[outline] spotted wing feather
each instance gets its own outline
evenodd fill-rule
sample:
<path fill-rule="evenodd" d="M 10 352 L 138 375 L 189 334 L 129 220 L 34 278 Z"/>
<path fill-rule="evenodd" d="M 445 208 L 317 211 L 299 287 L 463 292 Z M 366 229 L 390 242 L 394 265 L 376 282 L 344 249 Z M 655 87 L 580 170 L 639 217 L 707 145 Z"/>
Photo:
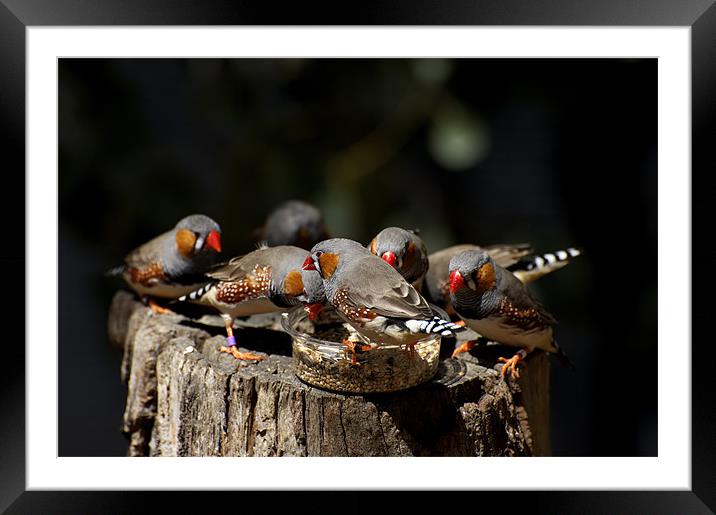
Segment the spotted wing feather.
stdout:
<path fill-rule="evenodd" d="M 216 299 L 226 304 L 236 304 L 249 300 L 267 296 L 271 277 L 271 267 L 256 265 L 252 271 L 245 275 L 242 279 L 230 281 L 221 281 L 217 284 Z"/>
<path fill-rule="evenodd" d="M 510 272 L 499 268 L 502 297 L 499 308 L 500 315 L 507 317 L 512 324 L 527 331 L 538 329 L 557 324 L 557 320 L 543 307 L 539 301 L 532 296 L 524 285 Z"/>

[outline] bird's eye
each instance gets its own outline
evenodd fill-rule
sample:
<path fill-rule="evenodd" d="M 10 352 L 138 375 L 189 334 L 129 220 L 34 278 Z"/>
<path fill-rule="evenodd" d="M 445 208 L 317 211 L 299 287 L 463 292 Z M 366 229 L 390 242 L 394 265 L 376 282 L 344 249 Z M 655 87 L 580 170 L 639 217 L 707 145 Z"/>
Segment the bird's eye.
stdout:
<path fill-rule="evenodd" d="M 322 256 L 323 252 L 321 251 L 317 251 L 315 254 L 316 258 L 320 258 Z"/>

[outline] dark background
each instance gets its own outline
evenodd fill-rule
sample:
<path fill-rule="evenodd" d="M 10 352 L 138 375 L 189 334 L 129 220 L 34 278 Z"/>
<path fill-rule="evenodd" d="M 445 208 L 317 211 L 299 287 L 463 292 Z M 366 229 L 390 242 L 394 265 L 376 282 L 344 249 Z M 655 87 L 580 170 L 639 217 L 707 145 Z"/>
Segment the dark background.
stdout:
<path fill-rule="evenodd" d="M 125 392 L 119 378 L 120 355 L 106 342 L 106 316 L 111 296 L 119 284 L 101 277 L 104 270 L 120 262 L 129 249 L 172 227 L 184 215 L 202 211 L 222 224 L 225 257 L 252 249 L 251 231 L 260 225 L 271 206 L 290 198 L 303 198 L 323 208 L 331 233 L 367 242 L 382 226 L 395 225 L 420 228 L 430 251 L 455 243 L 530 242 L 543 253 L 576 244 L 586 252 L 566 268 L 531 286 L 558 320 L 557 339 L 576 364 L 576 372 L 552 366 L 552 442 L 554 455 L 657 455 L 656 401 L 657 60 L 536 59 L 390 60 L 289 60 L 61 59 L 59 67 L 59 232 L 59 353 L 59 454 L 65 456 L 124 455 L 127 443 L 119 432 Z"/>

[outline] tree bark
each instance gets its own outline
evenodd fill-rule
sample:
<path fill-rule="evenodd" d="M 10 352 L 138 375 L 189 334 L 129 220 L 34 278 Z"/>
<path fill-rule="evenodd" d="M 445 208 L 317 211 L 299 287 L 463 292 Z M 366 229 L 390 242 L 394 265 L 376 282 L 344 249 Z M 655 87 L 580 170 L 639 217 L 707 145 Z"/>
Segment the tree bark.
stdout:
<path fill-rule="evenodd" d="M 300 381 L 293 373 L 290 336 L 278 330 L 277 317 L 253 317 L 237 324 L 236 336 L 240 347 L 267 356 L 259 363 L 237 361 L 217 349 L 224 343 L 224 329 L 218 316 L 204 316 L 200 323 L 180 314 L 156 315 L 127 292 L 117 292 L 110 308 L 108 328 L 111 343 L 124 347 L 121 375 L 128 388 L 122 429 L 129 439 L 128 456 L 549 456 L 549 362 L 545 353 L 533 352 L 518 382 L 502 380 L 496 358 L 511 355 L 515 350 L 490 345 L 458 359 L 442 358 L 436 376 L 428 383 L 406 390 L 387 394 L 343 395 L 314 388 Z M 449 356 L 453 346 L 444 341 L 441 354 Z"/>

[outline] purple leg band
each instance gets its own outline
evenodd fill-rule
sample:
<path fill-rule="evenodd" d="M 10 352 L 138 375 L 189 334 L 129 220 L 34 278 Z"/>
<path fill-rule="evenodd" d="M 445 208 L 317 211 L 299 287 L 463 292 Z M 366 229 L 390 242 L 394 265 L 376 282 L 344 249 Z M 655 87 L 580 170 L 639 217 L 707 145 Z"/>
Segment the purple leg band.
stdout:
<path fill-rule="evenodd" d="M 231 347 L 236 345 L 236 341 L 234 336 L 233 335 L 227 337 L 227 346 Z"/>

